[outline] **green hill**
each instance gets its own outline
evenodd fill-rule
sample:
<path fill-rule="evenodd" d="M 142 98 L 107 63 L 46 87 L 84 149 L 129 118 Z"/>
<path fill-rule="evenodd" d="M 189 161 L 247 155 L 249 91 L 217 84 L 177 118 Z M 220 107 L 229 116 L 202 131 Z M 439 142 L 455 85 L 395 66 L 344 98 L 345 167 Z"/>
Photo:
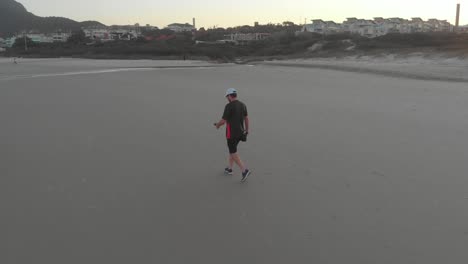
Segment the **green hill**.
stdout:
<path fill-rule="evenodd" d="M 94 21 L 77 22 L 73 20 L 61 17 L 40 17 L 28 12 L 22 4 L 12 0 L 0 0 L 0 37 L 7 37 L 23 31 L 37 31 L 43 33 L 51 33 L 60 30 L 65 31 L 76 30 L 83 27 L 98 26 L 106 26 L 98 22 Z"/>

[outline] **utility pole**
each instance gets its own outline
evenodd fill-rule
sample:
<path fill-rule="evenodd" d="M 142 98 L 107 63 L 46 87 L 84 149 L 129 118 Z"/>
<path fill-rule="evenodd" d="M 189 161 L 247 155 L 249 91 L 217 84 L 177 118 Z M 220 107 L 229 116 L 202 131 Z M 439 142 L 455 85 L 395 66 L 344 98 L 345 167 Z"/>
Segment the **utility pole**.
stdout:
<path fill-rule="evenodd" d="M 27 40 L 26 33 L 23 33 L 24 39 L 25 51 L 28 51 Z"/>

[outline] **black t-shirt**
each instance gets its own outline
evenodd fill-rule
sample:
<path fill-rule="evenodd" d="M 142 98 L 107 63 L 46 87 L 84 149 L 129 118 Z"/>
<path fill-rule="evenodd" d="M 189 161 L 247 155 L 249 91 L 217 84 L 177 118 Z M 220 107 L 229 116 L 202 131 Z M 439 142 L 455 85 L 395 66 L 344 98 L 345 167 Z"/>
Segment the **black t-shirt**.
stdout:
<path fill-rule="evenodd" d="M 226 129 L 226 135 L 227 139 L 232 139 L 240 138 L 244 130 L 244 120 L 248 115 L 247 108 L 245 104 L 237 100 L 236 100 L 226 104 L 222 119 L 227 120 Z"/>

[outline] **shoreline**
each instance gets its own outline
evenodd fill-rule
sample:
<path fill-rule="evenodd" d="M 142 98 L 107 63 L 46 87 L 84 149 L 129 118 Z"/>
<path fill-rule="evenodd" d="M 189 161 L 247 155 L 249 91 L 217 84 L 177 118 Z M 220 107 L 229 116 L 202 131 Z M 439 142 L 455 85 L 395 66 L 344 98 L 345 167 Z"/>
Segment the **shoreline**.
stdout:
<path fill-rule="evenodd" d="M 376 56 L 357 56 L 322 58 L 285 57 L 279 58 L 252 58 L 252 60 L 240 59 L 233 62 L 223 62 L 207 60 L 143 59 L 100 59 L 78 58 L 20 58 L 18 66 L 25 65 L 34 65 L 46 61 L 52 65 L 57 65 L 62 66 L 64 70 L 76 70 L 85 65 L 101 70 L 110 69 L 136 69 L 140 68 L 153 69 L 187 68 L 210 67 L 223 67 L 249 65 L 271 67 L 284 67 L 299 68 L 320 69 L 376 75 L 398 78 L 447 82 L 463 83 L 468 82 L 468 60 L 458 57 L 450 57 L 439 54 L 436 54 L 429 57 L 421 53 L 414 53 L 407 56 L 401 56 L 401 54 L 391 54 Z M 10 63 L 11 58 L 0 57 L 0 63 Z M 1 75 L 8 74 L 8 71 Z"/>

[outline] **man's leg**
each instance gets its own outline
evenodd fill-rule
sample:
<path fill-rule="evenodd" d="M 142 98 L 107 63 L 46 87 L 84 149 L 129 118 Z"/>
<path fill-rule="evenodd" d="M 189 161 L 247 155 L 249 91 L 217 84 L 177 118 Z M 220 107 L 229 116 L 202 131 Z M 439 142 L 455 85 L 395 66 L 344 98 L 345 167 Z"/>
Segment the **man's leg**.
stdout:
<path fill-rule="evenodd" d="M 230 154 L 230 160 L 234 161 L 239 167 L 240 168 L 243 173 L 246 169 L 244 165 L 244 164 L 240 158 L 239 154 L 237 153 L 232 153 L 234 154 Z"/>
<path fill-rule="evenodd" d="M 236 140 L 230 139 L 228 139 L 227 142 L 228 148 L 230 153 L 228 159 L 229 169 L 233 169 L 234 162 L 235 162 L 232 156 L 232 153 L 236 153 L 237 151 L 237 144 Z"/>
<path fill-rule="evenodd" d="M 230 175 L 232 175 L 233 171 L 234 160 L 232 159 L 231 155 L 229 155 L 228 160 L 228 167 L 226 168 L 225 169 L 224 173 Z M 236 147 L 235 145 L 235 141 L 228 138 L 227 143 L 229 151 L 229 153 L 233 153 L 234 152 Z"/>
<path fill-rule="evenodd" d="M 230 154 L 228 159 L 229 169 L 232 169 L 234 164 L 234 161 L 231 155 Z"/>

